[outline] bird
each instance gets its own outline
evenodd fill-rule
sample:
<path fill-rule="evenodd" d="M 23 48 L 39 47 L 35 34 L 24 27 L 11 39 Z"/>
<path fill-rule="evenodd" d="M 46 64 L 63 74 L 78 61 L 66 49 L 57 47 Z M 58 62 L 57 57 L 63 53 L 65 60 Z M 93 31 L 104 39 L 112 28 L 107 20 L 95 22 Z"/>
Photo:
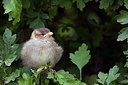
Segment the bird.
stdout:
<path fill-rule="evenodd" d="M 37 68 L 41 67 L 41 66 L 46 64 L 50 64 L 51 67 L 54 67 L 61 58 L 63 54 L 63 48 L 56 43 L 54 38 L 52 37 L 53 33 L 54 32 L 52 32 L 47 28 L 38 28 L 40 29 L 35 29 L 31 34 L 31 36 L 29 40 L 24 43 L 22 48 L 21 53 L 20 59 L 21 59 L 23 67 L 24 66 L 28 66 L 33 68 Z"/>

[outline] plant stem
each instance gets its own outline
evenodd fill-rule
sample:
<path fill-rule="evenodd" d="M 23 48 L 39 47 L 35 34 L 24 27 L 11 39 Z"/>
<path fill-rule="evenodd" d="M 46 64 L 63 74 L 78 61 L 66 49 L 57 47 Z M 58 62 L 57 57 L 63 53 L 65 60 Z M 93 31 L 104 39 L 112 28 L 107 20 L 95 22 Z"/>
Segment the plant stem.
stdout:
<path fill-rule="evenodd" d="M 82 69 L 78 69 L 80 70 L 80 80 L 82 80 Z"/>

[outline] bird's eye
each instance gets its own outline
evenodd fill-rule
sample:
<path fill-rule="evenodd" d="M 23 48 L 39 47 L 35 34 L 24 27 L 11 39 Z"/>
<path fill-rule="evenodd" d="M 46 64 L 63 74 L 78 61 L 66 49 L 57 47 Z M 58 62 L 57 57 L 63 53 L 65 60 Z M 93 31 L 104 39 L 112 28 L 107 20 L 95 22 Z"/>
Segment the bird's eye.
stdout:
<path fill-rule="evenodd" d="M 43 32 L 41 35 L 45 35 Z"/>

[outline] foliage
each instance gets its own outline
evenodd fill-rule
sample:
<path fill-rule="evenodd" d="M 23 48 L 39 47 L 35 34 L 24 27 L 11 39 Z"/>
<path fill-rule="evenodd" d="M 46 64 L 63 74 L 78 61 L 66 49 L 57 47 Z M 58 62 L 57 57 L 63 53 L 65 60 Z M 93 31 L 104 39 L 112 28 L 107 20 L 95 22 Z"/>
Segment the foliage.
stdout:
<path fill-rule="evenodd" d="M 103 85 L 107 84 L 105 85 L 111 85 L 113 81 L 115 81 L 120 75 L 120 73 L 118 73 L 119 69 L 119 67 L 118 66 L 114 66 L 114 67 L 110 69 L 108 75 L 107 73 L 99 72 L 98 77 L 100 78 L 96 80 Z"/>
<path fill-rule="evenodd" d="M 70 58 L 72 62 L 76 65 L 77 65 L 78 69 L 79 67 L 80 73 L 80 80 L 82 79 L 82 75 L 81 77 L 82 73 L 82 70 L 83 66 L 84 66 L 88 63 L 90 58 L 90 54 L 89 53 L 91 52 L 86 49 L 88 48 L 86 44 L 83 44 L 79 47 L 78 52 L 77 50 L 74 54 L 70 53 Z"/>
<path fill-rule="evenodd" d="M 59 85 L 86 85 L 86 84 L 82 82 L 75 78 L 74 77 L 73 75 L 69 74 L 70 73 L 63 70 L 59 70 L 58 72 L 52 72 L 54 71 L 49 72 L 48 77 L 49 79 L 53 79 L 54 81 L 59 83 Z"/>
<path fill-rule="evenodd" d="M 16 69 L 16 71 L 11 73 L 8 77 L 5 77 L 5 82 L 6 84 L 10 82 L 11 81 L 15 81 L 16 78 L 20 76 L 20 70 Z"/>
<path fill-rule="evenodd" d="M 48 85 L 52 83 L 66 85 L 70 85 L 74 84 L 79 85 L 87 85 L 84 83 L 86 80 L 86 76 L 95 75 L 99 76 L 95 85 L 103 84 L 104 85 L 117 85 L 128 84 L 128 73 L 127 75 L 128 67 L 128 50 L 123 52 L 121 51 L 128 49 L 127 43 L 124 41 L 128 39 L 128 0 L 1 0 L 0 11 L 0 53 L 0 85 L 6 85 L 4 84 L 11 85 L 39 85 L 41 81 L 41 85 Z M 20 54 L 20 50 L 23 43 L 28 40 L 31 29 L 36 29 L 41 27 L 48 27 L 54 32 L 54 36 L 57 42 L 62 45 L 65 51 L 62 60 L 58 63 L 56 67 L 63 70 L 55 71 L 49 71 L 48 65 L 41 67 L 37 69 L 33 69 L 26 67 L 22 68 L 18 66 L 17 60 L 19 60 Z M 73 76 L 79 74 L 77 71 L 78 70 L 80 71 L 80 80 L 77 79 L 79 76 Z M 74 63 L 78 68 L 78 69 L 74 67 Z M 114 65 L 116 65 L 112 68 L 109 68 Z M 85 42 L 87 44 L 81 44 Z M 110 69 L 108 73 L 106 72 Z M 78 48 L 76 52 L 75 50 Z M 116 42 L 121 41 L 123 42 Z M 94 83 L 90 84 L 93 85 Z M 123 62 L 126 61 L 126 63 Z M 114 64 L 119 64 L 117 65 Z"/>
<path fill-rule="evenodd" d="M 128 23 L 127 19 L 128 17 L 127 13 L 128 15 L 128 12 L 123 10 L 119 12 L 121 13 L 115 17 L 117 17 L 117 22 L 121 23 L 122 24 L 127 24 Z"/>
<path fill-rule="evenodd" d="M 122 41 L 127 39 L 128 37 L 128 28 L 126 27 L 127 28 L 123 28 L 120 32 L 119 37 L 118 35 L 117 41 Z"/>
<path fill-rule="evenodd" d="M 28 74 L 24 73 L 23 72 L 22 77 L 20 80 L 19 78 L 18 85 L 36 85 L 34 81 L 33 83 L 33 78 Z"/>
<path fill-rule="evenodd" d="M 1 60 L 3 64 L 7 65 L 5 66 L 10 66 L 12 62 L 16 59 L 17 55 L 17 51 L 15 50 L 18 50 L 19 45 L 17 44 L 12 44 L 14 43 L 16 39 L 16 35 L 14 35 L 16 34 L 12 35 L 12 32 L 7 28 L 4 33 L 3 36 L 3 41 L 5 42 L 1 43 L 1 59 L 3 60 Z"/>
<path fill-rule="evenodd" d="M 3 0 L 4 7 L 5 11 L 4 14 L 9 14 L 9 20 L 8 18 L 9 21 L 13 20 L 13 25 L 14 25 L 21 20 L 20 19 L 22 9 L 22 5 L 21 0 Z"/>

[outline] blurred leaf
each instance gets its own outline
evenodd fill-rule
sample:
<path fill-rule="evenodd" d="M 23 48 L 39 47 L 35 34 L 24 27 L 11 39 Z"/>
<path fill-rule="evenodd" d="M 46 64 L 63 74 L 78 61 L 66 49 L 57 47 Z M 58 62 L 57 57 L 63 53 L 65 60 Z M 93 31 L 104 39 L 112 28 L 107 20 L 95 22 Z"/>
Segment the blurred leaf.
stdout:
<path fill-rule="evenodd" d="M 33 79 L 29 74 L 23 73 L 22 78 L 19 79 L 18 84 L 19 85 L 36 85 L 34 81 L 33 80 Z"/>
<path fill-rule="evenodd" d="M 4 61 L 6 66 L 10 66 L 13 61 L 14 61 L 17 56 L 16 56 L 13 54 L 8 56 L 11 58 L 9 58 Z"/>
<path fill-rule="evenodd" d="M 8 28 L 6 28 L 4 34 L 3 35 L 3 39 L 5 43 L 3 43 L 4 48 L 3 46 L 2 50 L 3 49 L 1 52 L 3 53 L 1 53 L 2 57 L 2 59 L 4 62 L 6 66 L 10 66 L 11 64 L 16 58 L 18 54 L 17 51 L 18 53 L 19 45 L 17 44 L 11 45 L 15 42 L 16 38 L 16 34 L 12 35 L 11 29 L 10 31 Z"/>
<path fill-rule="evenodd" d="M 127 24 L 128 22 L 128 11 L 123 10 L 119 12 L 121 13 L 120 14 L 116 16 L 117 20 L 117 22 L 119 22 L 121 24 Z"/>
<path fill-rule="evenodd" d="M 54 81 L 59 83 L 61 85 L 86 85 L 86 84 L 80 81 L 75 78 L 74 77 L 73 75 L 69 74 L 70 73 L 63 70 L 59 70 L 59 71 L 52 73 L 54 72 L 49 72 L 48 77 L 49 79 L 53 79 Z"/>
<path fill-rule="evenodd" d="M 125 67 L 127 67 L 128 69 L 128 61 L 127 61 L 124 66 Z"/>
<path fill-rule="evenodd" d="M 122 52 L 126 55 L 128 55 L 128 50 Z"/>
<path fill-rule="evenodd" d="M 124 4 L 124 1 L 123 0 L 119 0 L 115 2 L 114 3 L 112 7 L 114 11 L 115 10 L 120 9 L 118 8 Z"/>
<path fill-rule="evenodd" d="M 30 18 L 37 18 L 39 15 L 39 13 L 32 10 L 29 10 L 28 13 L 27 17 L 28 16 Z"/>
<path fill-rule="evenodd" d="M 72 62 L 76 65 L 77 65 L 78 69 L 79 67 L 80 73 L 80 80 L 81 78 L 81 71 L 83 67 L 84 66 L 88 63 L 91 56 L 90 55 L 90 51 L 86 49 L 88 49 L 88 48 L 86 44 L 82 44 L 79 48 L 78 51 L 77 51 L 73 54 L 74 53 L 70 53 L 70 58 Z"/>
<path fill-rule="evenodd" d="M 0 36 L 0 55 L 1 57 L 3 52 L 4 46 L 4 41 L 2 36 Z"/>
<path fill-rule="evenodd" d="M 88 14 L 87 19 L 90 24 L 95 25 L 96 23 L 96 25 L 101 23 L 101 19 L 100 18 L 97 14 L 98 13 L 92 12 L 88 12 Z"/>
<path fill-rule="evenodd" d="M 59 1 L 57 0 L 51 0 L 52 7 L 54 5 L 55 6 L 59 4 Z"/>
<path fill-rule="evenodd" d="M 14 43 L 16 39 L 16 34 L 12 35 L 12 33 L 10 29 L 6 28 L 4 34 L 3 35 L 3 39 L 6 44 L 10 45 Z"/>
<path fill-rule="evenodd" d="M 43 72 L 44 69 L 49 67 L 46 65 L 44 65 L 42 66 L 35 71 L 36 70 L 31 69 L 35 77 L 38 78 L 38 75 L 42 72 Z"/>
<path fill-rule="evenodd" d="M 45 27 L 43 22 L 40 18 L 36 18 L 36 19 L 31 22 L 30 21 L 30 26 L 29 27 L 34 29 L 38 28 L 42 28 Z"/>
<path fill-rule="evenodd" d="M 18 22 L 20 21 L 21 11 L 22 11 L 22 3 L 21 3 L 21 0 L 3 0 L 3 5 L 4 5 L 5 12 L 4 12 L 6 14 L 8 13 L 9 14 L 9 21 L 13 20 L 13 25 L 15 25 Z M 14 19 L 14 20 L 13 19 Z"/>
<path fill-rule="evenodd" d="M 113 4 L 114 0 L 100 0 L 100 4 L 99 8 L 102 9 L 106 9 Z"/>
<path fill-rule="evenodd" d="M 92 0 L 73 0 L 74 3 L 75 1 L 77 5 L 77 9 L 78 8 L 82 11 L 83 11 L 83 7 L 84 8 L 86 3 Z"/>
<path fill-rule="evenodd" d="M 17 44 L 13 44 L 15 45 L 12 45 L 10 49 L 8 55 L 7 53 L 7 57 L 4 58 L 4 61 L 6 66 L 10 66 L 11 64 L 16 58 L 18 54 L 17 55 L 19 45 Z"/>
<path fill-rule="evenodd" d="M 59 0 L 59 3 L 60 7 L 67 9 L 70 9 L 72 6 L 72 1 L 70 0 Z"/>
<path fill-rule="evenodd" d="M 75 30 L 73 30 L 75 29 L 69 26 L 66 27 L 62 25 L 62 27 L 61 25 L 57 32 L 59 36 L 67 39 L 68 40 L 76 40 L 77 39 L 77 35 Z"/>
<path fill-rule="evenodd" d="M 118 36 L 117 41 L 122 41 L 128 38 L 128 27 L 124 27 L 126 28 L 123 28 L 120 32 Z"/>
<path fill-rule="evenodd" d="M 31 4 L 30 5 L 30 0 L 22 0 L 22 2 L 23 8 L 29 9 L 27 8 L 29 8 Z"/>
<path fill-rule="evenodd" d="M 6 75 L 5 68 L 0 68 L 0 78 L 4 78 L 5 78 L 7 74 Z M 1 80 L 2 79 L 0 79 L 0 80 Z"/>
<path fill-rule="evenodd" d="M 50 20 L 51 19 L 52 19 L 57 15 L 58 11 L 56 10 L 59 9 L 55 6 L 52 6 L 52 7 L 48 9 L 49 13 Z"/>
<path fill-rule="evenodd" d="M 128 0 L 124 0 L 124 5 L 128 10 Z"/>
<path fill-rule="evenodd" d="M 20 72 L 22 72 L 20 70 L 16 69 L 14 73 L 13 71 L 8 77 L 5 77 L 5 82 L 6 84 L 12 81 L 15 81 L 16 78 L 20 76 Z"/>
<path fill-rule="evenodd" d="M 128 69 L 128 58 L 127 60 L 128 56 L 128 50 L 124 51 L 123 52 L 125 56 L 126 54 L 126 62 L 124 66 L 125 67 L 127 67 Z"/>
<path fill-rule="evenodd" d="M 41 12 L 39 16 L 40 17 L 43 19 L 49 19 L 49 18 L 48 14 Z"/>
<path fill-rule="evenodd" d="M 108 76 L 107 72 L 106 74 L 101 72 L 100 71 L 98 75 L 99 79 L 97 79 L 98 82 L 104 85 Z"/>

